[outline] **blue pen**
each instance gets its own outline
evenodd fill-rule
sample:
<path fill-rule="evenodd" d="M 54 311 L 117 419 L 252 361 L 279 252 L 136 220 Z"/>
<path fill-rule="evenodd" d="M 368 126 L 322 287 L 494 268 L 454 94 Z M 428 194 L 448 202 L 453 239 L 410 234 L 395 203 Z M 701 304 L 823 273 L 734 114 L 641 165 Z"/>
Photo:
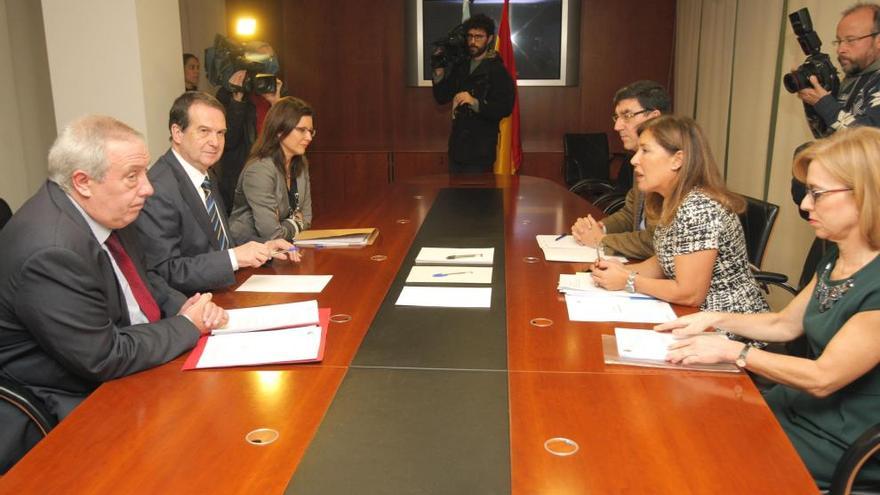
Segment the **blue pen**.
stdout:
<path fill-rule="evenodd" d="M 474 272 L 470 271 L 462 271 L 460 272 L 436 273 L 433 274 L 432 277 L 444 277 L 454 275 L 469 274 Z"/>
<path fill-rule="evenodd" d="M 567 233 L 561 233 L 557 238 L 556 236 L 555 241 L 558 241 L 564 238 L 568 235 L 570 235 Z"/>
<path fill-rule="evenodd" d="M 299 249 L 295 246 L 291 246 L 293 247 L 286 249 L 282 249 L 276 250 L 271 253 L 271 256 L 275 257 L 274 256 L 288 252 L 297 252 L 298 250 Z"/>

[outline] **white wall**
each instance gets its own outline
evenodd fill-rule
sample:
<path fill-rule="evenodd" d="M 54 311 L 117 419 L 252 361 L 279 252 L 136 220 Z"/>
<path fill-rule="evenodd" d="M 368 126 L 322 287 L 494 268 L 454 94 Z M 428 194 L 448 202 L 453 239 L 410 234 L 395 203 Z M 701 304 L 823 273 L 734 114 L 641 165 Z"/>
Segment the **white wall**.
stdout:
<path fill-rule="evenodd" d="M 225 0 L 180 0 L 179 5 L 180 15 L 181 33 L 183 52 L 194 54 L 200 59 L 201 65 L 199 88 L 212 94 L 216 93 L 215 88 L 208 83 L 205 73 L 204 49 L 213 46 L 215 34 L 226 35 L 227 31 Z"/>
<path fill-rule="evenodd" d="M 116 117 L 144 133 L 152 157 L 156 158 L 168 149 L 167 115 L 172 102 L 183 90 L 179 12 L 177 0 L 42 0 L 43 14 L 57 128 L 84 114 L 101 113 Z"/>
<path fill-rule="evenodd" d="M 0 87 L 0 171 L 0 194 L 15 211 L 46 179 L 46 154 L 55 136 L 55 125 L 40 4 L 29 0 L 0 0 Z"/>

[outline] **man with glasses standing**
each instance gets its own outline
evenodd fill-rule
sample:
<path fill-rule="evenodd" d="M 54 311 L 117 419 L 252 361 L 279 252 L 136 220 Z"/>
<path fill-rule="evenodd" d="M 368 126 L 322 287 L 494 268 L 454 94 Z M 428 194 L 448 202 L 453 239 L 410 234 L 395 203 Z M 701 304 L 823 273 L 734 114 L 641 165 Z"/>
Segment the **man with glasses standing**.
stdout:
<path fill-rule="evenodd" d="M 636 259 L 646 259 L 654 255 L 653 242 L 654 221 L 647 218 L 644 213 L 644 199 L 637 187 L 632 187 L 632 166 L 627 162 L 620 170 L 620 177 L 627 181 L 624 187 L 629 187 L 623 208 L 599 222 L 590 215 L 578 219 L 572 227 L 572 234 L 577 241 L 585 245 L 597 247 L 601 245 L 607 254 L 617 254 Z M 638 128 L 641 123 L 669 112 L 671 107 L 669 95 L 661 85 L 653 81 L 644 80 L 635 82 L 618 90 L 614 97 L 614 112 L 612 116 L 615 131 L 619 133 L 624 149 L 629 153 L 635 153 L 638 148 Z"/>
<path fill-rule="evenodd" d="M 483 14 L 477 14 L 465 21 L 464 27 L 467 37 L 469 59 L 448 69 L 450 73 L 446 74 L 447 68 L 435 68 L 433 75 L 433 96 L 439 104 L 453 103 L 453 122 L 448 148 L 450 173 L 481 173 L 490 172 L 495 161 L 499 122 L 512 112 L 515 97 L 514 83 L 493 48 L 495 41 L 495 25 L 492 19 Z"/>
<path fill-rule="evenodd" d="M 845 10 L 836 30 L 836 39 L 832 42 L 836 47 L 838 61 L 845 75 L 838 94 L 834 95 L 825 90 L 814 76 L 810 78 L 813 88 L 804 88 L 796 94 L 803 101 L 808 121 L 815 137 L 827 136 L 840 129 L 858 126 L 880 127 L 880 35 L 880 5 L 859 3 Z"/>

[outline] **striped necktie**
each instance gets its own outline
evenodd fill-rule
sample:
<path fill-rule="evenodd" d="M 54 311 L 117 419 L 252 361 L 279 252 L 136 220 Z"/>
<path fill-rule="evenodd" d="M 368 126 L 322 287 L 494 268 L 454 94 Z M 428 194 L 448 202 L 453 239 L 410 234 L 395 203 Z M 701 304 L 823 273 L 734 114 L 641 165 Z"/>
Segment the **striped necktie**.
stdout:
<path fill-rule="evenodd" d="M 205 177 L 204 181 L 202 182 L 201 187 L 205 194 L 205 201 L 208 215 L 211 222 L 215 237 L 217 240 L 221 250 L 225 250 L 228 249 L 229 243 L 226 234 L 223 229 L 219 211 L 214 198 L 211 187 L 211 181 L 209 177 Z"/>

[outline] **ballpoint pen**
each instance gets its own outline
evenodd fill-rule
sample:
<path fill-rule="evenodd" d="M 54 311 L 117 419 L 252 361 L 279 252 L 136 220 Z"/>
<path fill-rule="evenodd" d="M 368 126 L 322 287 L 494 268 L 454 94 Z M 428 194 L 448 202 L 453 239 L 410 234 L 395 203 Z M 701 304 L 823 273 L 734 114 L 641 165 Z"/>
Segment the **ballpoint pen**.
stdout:
<path fill-rule="evenodd" d="M 282 249 L 276 250 L 271 253 L 272 258 L 273 257 L 277 255 L 282 254 L 289 252 L 297 252 L 298 250 L 297 246 L 293 246 L 287 249 Z"/>
<path fill-rule="evenodd" d="M 446 259 L 451 260 L 465 258 L 477 257 L 481 257 L 483 256 L 482 252 L 477 254 L 470 254 L 450 255 L 446 256 Z"/>
<path fill-rule="evenodd" d="M 431 276 L 434 277 L 444 277 L 448 276 L 466 274 L 470 274 L 474 272 L 470 271 L 461 271 L 459 272 L 435 273 Z"/>
<path fill-rule="evenodd" d="M 568 235 L 570 235 L 567 233 L 561 233 L 557 238 L 556 236 L 555 241 L 558 241 L 564 238 Z"/>

